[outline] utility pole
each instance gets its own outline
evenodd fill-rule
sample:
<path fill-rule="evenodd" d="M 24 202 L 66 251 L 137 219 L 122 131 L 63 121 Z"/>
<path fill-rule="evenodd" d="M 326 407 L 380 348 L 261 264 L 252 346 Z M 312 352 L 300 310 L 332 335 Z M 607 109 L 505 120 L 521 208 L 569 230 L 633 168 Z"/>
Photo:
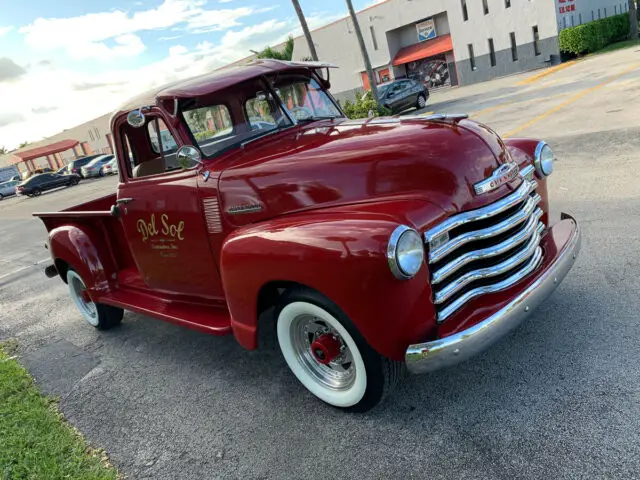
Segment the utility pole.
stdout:
<path fill-rule="evenodd" d="M 292 0 L 293 5 L 300 22 L 311 55 L 312 61 L 318 61 L 318 56 L 305 17 L 298 0 Z"/>
<path fill-rule="evenodd" d="M 636 10 L 635 0 L 628 0 L 628 10 L 630 26 L 630 38 L 636 40 L 640 39 L 639 38 L 637 8 Z"/>
<path fill-rule="evenodd" d="M 351 0 L 346 0 L 349 12 L 361 51 L 368 77 L 369 83 L 374 100 L 378 103 L 378 92 L 373 70 L 370 61 L 359 25 Z"/>

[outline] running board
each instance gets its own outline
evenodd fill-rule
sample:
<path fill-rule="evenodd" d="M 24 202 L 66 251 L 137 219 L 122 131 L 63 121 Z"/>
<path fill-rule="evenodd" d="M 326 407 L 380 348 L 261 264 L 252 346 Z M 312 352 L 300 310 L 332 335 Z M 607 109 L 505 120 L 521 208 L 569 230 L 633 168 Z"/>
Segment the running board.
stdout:
<path fill-rule="evenodd" d="M 101 298 L 100 302 L 109 305 L 131 311 L 205 333 L 215 335 L 227 335 L 232 333 L 231 318 L 228 310 L 211 305 L 172 301 L 150 294 L 120 289 L 110 293 L 106 296 Z"/>

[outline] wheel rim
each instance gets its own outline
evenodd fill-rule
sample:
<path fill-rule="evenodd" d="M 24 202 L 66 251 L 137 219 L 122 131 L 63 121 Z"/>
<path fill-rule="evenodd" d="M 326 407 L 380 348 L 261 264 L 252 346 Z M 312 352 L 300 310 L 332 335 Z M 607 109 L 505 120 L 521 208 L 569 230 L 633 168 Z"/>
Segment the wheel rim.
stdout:
<path fill-rule="evenodd" d="M 33 194 L 35 196 L 39 196 L 41 192 L 39 190 L 35 190 Z"/>
<path fill-rule="evenodd" d="M 426 105 L 426 101 L 424 97 L 422 96 L 421 95 L 418 99 L 418 105 L 422 108 Z"/>
<path fill-rule="evenodd" d="M 286 306 L 281 312 L 278 318 L 277 330 L 279 343 L 284 357 L 291 370 L 305 387 L 320 399 L 334 406 L 347 407 L 355 405 L 363 398 L 366 391 L 367 377 L 364 362 L 355 342 L 349 333 L 339 321 L 325 310 L 315 305 L 304 302 L 294 302 Z M 318 347 L 324 345 L 326 352 L 331 352 L 332 357 L 321 360 L 315 355 L 312 346 Z"/>
<path fill-rule="evenodd" d="M 298 360 L 307 371 L 311 375 L 320 383 L 333 390 L 344 391 L 351 387 L 355 379 L 355 367 L 350 350 L 338 332 L 325 320 L 309 315 L 300 315 L 294 319 L 291 328 L 292 341 Z M 325 335 L 330 337 L 339 342 L 340 354 L 326 364 L 320 362 L 312 347 L 313 343 Z"/>
<path fill-rule="evenodd" d="M 71 296 L 79 311 L 90 324 L 94 326 L 98 325 L 98 316 L 97 307 L 95 303 L 91 301 L 87 293 L 85 284 L 77 273 L 73 271 L 69 271 L 67 275 L 67 280 Z"/>

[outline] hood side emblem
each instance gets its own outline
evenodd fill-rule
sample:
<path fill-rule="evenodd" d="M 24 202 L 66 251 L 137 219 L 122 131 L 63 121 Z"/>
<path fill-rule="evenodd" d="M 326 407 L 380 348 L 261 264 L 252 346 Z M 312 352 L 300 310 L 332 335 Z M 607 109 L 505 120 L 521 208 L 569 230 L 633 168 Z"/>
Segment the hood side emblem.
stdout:
<path fill-rule="evenodd" d="M 245 214 L 258 212 L 263 210 L 262 205 L 258 204 L 245 204 L 243 205 L 239 205 L 230 207 L 227 211 L 228 214 L 233 215 Z"/>
<path fill-rule="evenodd" d="M 473 185 L 476 194 L 479 195 L 490 192 L 511 181 L 517 177 L 519 173 L 519 167 L 515 162 L 511 162 L 502 165 L 498 168 L 487 178 Z"/>

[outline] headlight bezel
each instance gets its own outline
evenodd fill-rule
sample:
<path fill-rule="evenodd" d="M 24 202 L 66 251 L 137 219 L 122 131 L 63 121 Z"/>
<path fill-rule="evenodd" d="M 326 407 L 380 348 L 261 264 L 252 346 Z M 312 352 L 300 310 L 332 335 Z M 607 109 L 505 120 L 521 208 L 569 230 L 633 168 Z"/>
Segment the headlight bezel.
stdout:
<path fill-rule="evenodd" d="M 539 177 L 543 178 L 547 177 L 553 173 L 554 164 L 555 160 L 555 156 L 550 146 L 544 141 L 540 141 L 537 145 L 535 150 L 534 159 L 534 165 L 537 173 Z M 548 156 L 544 157 L 545 149 L 549 152 Z"/>
<path fill-rule="evenodd" d="M 390 270 L 396 278 L 403 280 L 407 280 L 415 277 L 424 264 L 425 256 L 424 246 L 421 235 L 414 229 L 406 225 L 399 225 L 392 233 L 389 239 L 387 250 L 387 258 Z M 415 262 L 417 266 L 414 271 L 407 270 L 407 265 L 402 266 L 402 260 L 399 255 L 399 247 L 401 247 L 401 241 L 405 235 L 415 235 L 415 238 L 420 246 L 420 248 L 414 250 L 420 252 L 420 262 Z"/>

